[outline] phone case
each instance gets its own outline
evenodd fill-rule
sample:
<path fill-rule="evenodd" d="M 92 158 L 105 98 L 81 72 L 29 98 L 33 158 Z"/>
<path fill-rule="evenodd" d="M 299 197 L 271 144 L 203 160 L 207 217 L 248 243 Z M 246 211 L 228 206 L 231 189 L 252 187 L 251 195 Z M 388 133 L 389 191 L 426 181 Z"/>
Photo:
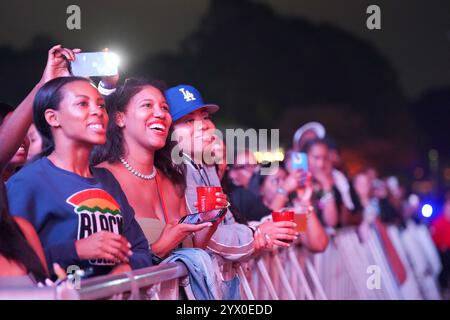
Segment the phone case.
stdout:
<path fill-rule="evenodd" d="M 215 212 L 218 210 L 211 210 L 197 213 L 191 214 L 185 216 L 180 219 L 179 223 L 194 224 L 198 224 L 206 222 L 214 222 L 218 220 L 223 217 L 226 213 L 227 208 L 226 208 L 219 209 L 219 213 Z"/>
<path fill-rule="evenodd" d="M 301 169 L 305 171 L 308 171 L 308 164 L 307 157 L 306 153 L 300 152 L 293 152 L 291 155 L 291 167 L 294 169 Z"/>
<path fill-rule="evenodd" d="M 71 71 L 74 76 L 88 77 L 95 76 L 110 76 L 118 74 L 118 56 L 111 52 L 87 52 L 85 53 L 79 53 L 75 55 L 75 60 L 71 62 Z"/>

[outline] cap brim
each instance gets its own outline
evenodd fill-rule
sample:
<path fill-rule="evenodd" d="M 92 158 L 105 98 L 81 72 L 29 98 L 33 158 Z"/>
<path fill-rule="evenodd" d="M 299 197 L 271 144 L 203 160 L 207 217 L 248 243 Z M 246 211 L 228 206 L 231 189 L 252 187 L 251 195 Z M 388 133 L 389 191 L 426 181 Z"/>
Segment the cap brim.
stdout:
<path fill-rule="evenodd" d="M 172 115 L 172 119 L 173 121 L 174 122 L 191 113 L 197 110 L 204 108 L 206 109 L 209 114 L 214 113 L 218 111 L 219 110 L 219 106 L 218 105 L 210 104 L 206 104 L 198 106 L 197 106 L 185 109 L 180 111 L 176 114 Z"/>
<path fill-rule="evenodd" d="M 214 113 L 218 111 L 219 110 L 219 106 L 214 104 L 206 104 L 208 105 L 204 105 L 199 108 L 206 108 L 209 114 L 210 113 Z"/>
<path fill-rule="evenodd" d="M 300 140 L 303 134 L 308 130 L 313 130 L 320 139 L 321 139 L 325 138 L 326 132 L 325 128 L 321 123 L 313 121 L 313 122 L 306 123 L 306 124 L 301 127 L 295 132 L 293 140 L 293 144 L 296 145 Z"/>

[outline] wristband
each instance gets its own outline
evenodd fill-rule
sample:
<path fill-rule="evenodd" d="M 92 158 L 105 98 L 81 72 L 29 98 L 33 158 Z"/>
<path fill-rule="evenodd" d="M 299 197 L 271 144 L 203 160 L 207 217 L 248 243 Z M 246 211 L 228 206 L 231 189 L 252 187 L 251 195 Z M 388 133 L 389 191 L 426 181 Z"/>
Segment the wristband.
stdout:
<path fill-rule="evenodd" d="M 101 80 L 98 85 L 98 90 L 102 96 L 108 96 L 116 91 L 116 88 L 109 89 L 105 87 L 103 82 Z"/>

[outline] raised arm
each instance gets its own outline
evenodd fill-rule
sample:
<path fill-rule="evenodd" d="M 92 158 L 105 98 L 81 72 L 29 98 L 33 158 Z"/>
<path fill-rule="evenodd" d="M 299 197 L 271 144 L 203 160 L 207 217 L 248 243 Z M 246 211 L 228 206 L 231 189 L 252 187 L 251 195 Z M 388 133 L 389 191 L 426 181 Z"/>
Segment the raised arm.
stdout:
<path fill-rule="evenodd" d="M 34 99 L 37 92 L 47 81 L 59 77 L 70 75 L 69 68 L 69 61 L 75 60 L 75 53 L 81 51 L 77 49 L 72 50 L 63 48 L 60 44 L 51 48 L 48 53 L 47 63 L 41 79 L 21 103 L 17 107 L 8 120 L 4 122 L 0 128 L 0 144 L 2 147 L 0 150 L 0 171 L 1 173 L 18 149 L 23 141 L 32 122 L 32 108 Z"/>

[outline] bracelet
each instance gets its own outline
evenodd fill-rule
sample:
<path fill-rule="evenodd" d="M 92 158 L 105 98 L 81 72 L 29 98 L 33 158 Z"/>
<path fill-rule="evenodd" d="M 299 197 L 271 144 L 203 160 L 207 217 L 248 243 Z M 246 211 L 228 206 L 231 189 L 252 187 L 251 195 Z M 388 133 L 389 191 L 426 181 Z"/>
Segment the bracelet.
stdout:
<path fill-rule="evenodd" d="M 108 96 L 116 91 L 116 88 L 109 89 L 105 87 L 102 81 L 100 81 L 97 88 L 101 95 L 106 96 Z"/>
<path fill-rule="evenodd" d="M 152 261 L 154 265 L 157 265 L 163 261 L 164 259 L 155 254 L 152 248 L 151 249 L 151 245 L 149 245 L 149 248 L 151 252 L 152 257 Z"/>
<path fill-rule="evenodd" d="M 152 254 L 152 261 L 154 265 L 156 265 L 160 264 L 163 260 L 162 258 L 153 253 Z"/>
<path fill-rule="evenodd" d="M 255 237 L 255 234 L 257 230 L 257 227 L 248 226 L 252 232 L 253 238 Z"/>
<path fill-rule="evenodd" d="M 321 204 L 322 203 L 325 203 L 334 199 L 334 195 L 333 191 L 326 191 L 328 192 L 324 192 L 324 193 L 320 199 Z"/>
<path fill-rule="evenodd" d="M 308 215 L 313 213 L 315 209 L 313 205 L 298 205 L 297 207 L 301 209 L 301 213 L 305 213 L 308 214 Z"/>

